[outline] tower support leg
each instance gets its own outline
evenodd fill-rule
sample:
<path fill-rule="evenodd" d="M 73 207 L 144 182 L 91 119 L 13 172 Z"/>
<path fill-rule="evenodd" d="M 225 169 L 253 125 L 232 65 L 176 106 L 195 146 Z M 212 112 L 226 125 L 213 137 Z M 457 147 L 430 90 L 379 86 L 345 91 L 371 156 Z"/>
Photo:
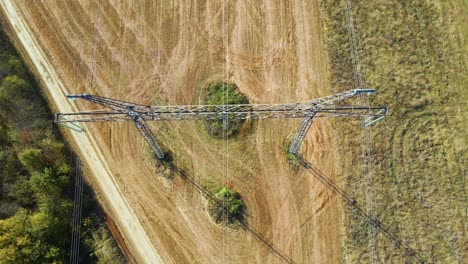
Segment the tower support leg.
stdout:
<path fill-rule="evenodd" d="M 309 115 L 303 118 L 296 135 L 291 144 L 289 152 L 295 155 L 297 155 L 298 151 L 303 140 L 308 131 L 311 126 L 313 119 L 316 113 L 314 112 Z"/>
<path fill-rule="evenodd" d="M 140 118 L 142 117 L 139 117 L 135 118 L 135 125 L 138 130 L 150 146 L 160 160 L 164 159 L 165 155 L 156 141 L 154 136 L 148 126 L 144 119 Z"/>

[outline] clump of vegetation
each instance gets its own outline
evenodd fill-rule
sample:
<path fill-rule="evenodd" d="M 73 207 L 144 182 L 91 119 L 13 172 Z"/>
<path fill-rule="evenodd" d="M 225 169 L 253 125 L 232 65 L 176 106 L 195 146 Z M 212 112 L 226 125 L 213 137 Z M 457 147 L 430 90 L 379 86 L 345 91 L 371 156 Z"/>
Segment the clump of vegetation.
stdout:
<path fill-rule="evenodd" d="M 237 222 L 243 221 L 245 206 L 240 194 L 236 191 L 230 189 L 216 184 L 212 182 L 207 182 L 204 187 L 211 193 L 213 197 L 209 201 L 208 209 L 209 213 L 217 223 L 221 223 L 232 227 L 236 225 Z"/>
<path fill-rule="evenodd" d="M 205 99 L 208 105 L 222 105 L 245 104 L 249 104 L 248 99 L 242 94 L 238 90 L 236 85 L 224 82 L 220 83 L 215 83 L 209 86 L 207 95 Z M 224 136 L 231 136 L 236 134 L 240 129 L 245 120 L 241 119 L 227 118 L 227 120 L 225 121 L 221 119 L 215 120 L 210 120 L 205 122 L 205 126 L 208 132 L 213 136 L 217 138 Z"/>
<path fill-rule="evenodd" d="M 288 163 L 291 167 L 292 168 L 295 170 L 297 170 L 299 167 L 299 162 L 297 156 L 289 152 L 289 150 L 287 150 L 287 159 Z"/>
<path fill-rule="evenodd" d="M 86 233 L 83 239 L 85 241 L 81 242 L 85 245 L 85 249 L 91 249 L 91 251 L 86 252 L 87 258 L 81 258 L 82 263 L 91 263 L 102 264 L 111 263 L 122 264 L 126 262 L 115 242 L 109 231 L 106 226 L 95 219 L 91 218 L 86 218 L 83 222 L 83 226 L 89 230 L 92 230 L 92 232 Z"/>
<path fill-rule="evenodd" d="M 172 151 L 171 151 L 162 144 L 160 142 L 159 145 L 164 154 L 164 158 L 163 159 L 159 159 L 159 158 L 152 148 L 148 146 L 146 150 L 152 161 L 154 161 L 156 172 L 160 175 L 168 179 L 173 179 L 175 175 L 174 172 L 173 155 Z"/>
<path fill-rule="evenodd" d="M 297 155 L 292 154 L 290 151 L 291 143 L 292 143 L 291 140 L 287 139 L 283 144 L 283 146 L 288 164 L 289 164 L 292 169 L 297 171 L 299 168 L 299 161 Z"/>
<path fill-rule="evenodd" d="M 19 58 L 1 27 L 0 30 L 0 194 L 0 263 L 61 263 L 69 261 L 73 211 L 72 190 L 74 180 L 70 176 L 73 171 L 69 153 L 58 132 L 52 125 L 53 118 L 34 81 Z M 81 237 L 85 240 L 90 236 L 100 235 L 102 231 L 95 226 L 105 227 L 103 219 L 95 209 L 96 203 L 92 196 L 85 192 L 83 199 L 83 218 L 93 218 L 93 226 L 82 226 Z M 82 244 L 80 253 L 80 262 L 89 263 L 99 262 L 99 256 L 92 256 L 100 247 Z M 112 247 L 119 252 L 113 240 Z M 112 263 L 120 262 L 116 257 Z"/>

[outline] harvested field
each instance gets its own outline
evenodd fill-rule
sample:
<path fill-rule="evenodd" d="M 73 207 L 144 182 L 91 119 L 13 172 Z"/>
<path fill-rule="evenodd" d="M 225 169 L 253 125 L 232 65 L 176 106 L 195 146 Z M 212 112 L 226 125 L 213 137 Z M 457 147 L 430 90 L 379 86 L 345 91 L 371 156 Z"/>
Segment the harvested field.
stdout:
<path fill-rule="evenodd" d="M 63 93 L 89 93 L 147 104 L 199 104 L 201 87 L 212 80 L 228 80 L 235 83 L 251 103 L 270 103 L 302 101 L 331 93 L 328 57 L 318 1 L 235 1 L 173 1 L 77 0 L 73 1 L 15 1 L 14 6 L 25 20 L 37 45 L 43 49 L 48 60 L 64 84 Z M 296 120 L 265 120 L 250 124 L 238 135 L 227 140 L 213 139 L 204 129 L 202 123 L 189 121 L 152 124 L 153 131 L 165 147 L 171 151 L 175 163 L 185 176 L 173 171 L 174 179 L 166 179 L 152 158 L 146 144 L 132 124 L 87 124 L 87 136 L 98 142 L 96 152 L 105 157 L 104 162 L 113 180 L 140 221 L 158 255 L 167 263 L 279 263 L 286 262 L 309 263 L 338 263 L 341 259 L 339 203 L 331 192 L 306 172 L 292 170 L 287 163 L 284 146 L 299 124 Z M 239 192 L 246 203 L 248 228 L 228 229 L 216 224 L 208 215 L 205 199 L 187 177 L 201 183 L 206 180 L 215 181 Z M 328 121 L 320 120 L 314 124 L 302 148 L 303 155 L 334 180 L 335 176 L 336 145 Z M 136 250 L 140 245 L 127 239 L 128 247 L 136 261 L 145 259 Z M 125 239 L 132 235 L 132 228 L 115 222 Z M 99 190 L 105 207 L 113 197 L 106 194 L 106 189 L 101 186 Z M 108 208 L 112 218 L 119 220 L 119 208 Z M 96 106 L 77 102 L 78 109 L 91 109 Z M 98 180 L 100 175 L 96 173 L 90 177 Z M 63 91 L 48 91 L 57 95 Z M 94 167 L 91 160 L 87 166 Z"/>

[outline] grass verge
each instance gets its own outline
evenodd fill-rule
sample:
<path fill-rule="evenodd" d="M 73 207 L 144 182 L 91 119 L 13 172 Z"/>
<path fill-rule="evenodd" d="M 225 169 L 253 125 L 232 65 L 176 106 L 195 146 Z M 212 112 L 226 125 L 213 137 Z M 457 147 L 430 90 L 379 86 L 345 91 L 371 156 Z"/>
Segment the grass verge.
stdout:
<path fill-rule="evenodd" d="M 467 32 L 460 25 L 466 24 L 466 7 L 462 1 L 435 1 L 415 0 L 411 1 L 350 1 L 359 46 L 358 51 L 361 61 L 361 67 L 369 87 L 377 87 L 378 93 L 370 99 L 371 104 L 390 106 L 390 116 L 379 124 L 371 128 L 368 141 L 366 133 L 345 122 L 334 122 L 339 135 L 342 161 L 341 168 L 346 190 L 362 204 L 366 204 L 366 190 L 372 190 L 374 198 L 373 212 L 390 231 L 416 250 L 430 263 L 464 263 L 468 251 L 465 232 L 467 215 L 466 184 L 467 166 L 467 89 L 463 88 L 467 82 L 466 61 L 467 47 L 463 40 Z M 353 68 L 350 54 L 344 1 L 328 0 L 321 2 L 332 64 L 332 85 L 339 91 L 354 87 Z M 368 246 L 371 239 L 362 220 L 354 215 L 351 209 L 346 209 L 343 223 L 347 228 L 343 244 L 344 259 L 350 262 L 367 262 L 370 256 Z M 380 261 L 387 263 L 402 263 L 415 261 L 379 234 L 377 247 Z M 369 172 L 370 177 L 364 177 L 363 168 Z"/>

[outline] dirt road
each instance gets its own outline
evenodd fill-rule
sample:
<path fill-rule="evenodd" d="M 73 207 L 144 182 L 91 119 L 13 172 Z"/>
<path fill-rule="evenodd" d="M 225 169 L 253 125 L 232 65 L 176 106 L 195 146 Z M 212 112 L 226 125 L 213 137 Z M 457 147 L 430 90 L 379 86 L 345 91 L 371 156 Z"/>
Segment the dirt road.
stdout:
<path fill-rule="evenodd" d="M 92 104 L 77 101 L 76 107 L 66 102 L 63 91 L 71 93 L 91 93 L 146 104 L 199 104 L 202 86 L 209 81 L 226 79 L 235 82 L 252 103 L 274 103 L 303 101 L 333 93 L 329 83 L 328 58 L 320 17 L 319 1 L 292 0 L 288 1 L 213 1 L 164 0 L 160 1 L 75 0 L 71 1 L 3 1 L 3 8 L 18 12 L 9 19 L 25 19 L 21 30 L 14 28 L 20 37 L 31 36 L 30 42 L 21 40 L 26 46 L 39 48 L 44 52 L 31 56 L 41 58 L 35 65 L 52 97 L 64 112 L 94 108 Z M 100 183 L 94 188 L 107 197 L 107 184 L 123 195 L 140 222 L 150 242 L 127 229 L 127 222 L 139 223 L 122 217 L 135 215 L 120 214 L 118 206 L 110 207 L 111 214 L 126 237 L 131 251 L 137 255 L 149 253 L 139 245 L 153 246 L 165 263 L 283 263 L 290 260 L 299 263 L 339 263 L 341 259 L 339 214 L 339 205 L 333 195 L 318 181 L 302 170 L 293 170 L 286 161 L 285 145 L 297 128 L 298 120 L 263 120 L 246 127 L 239 136 L 221 140 L 211 138 L 199 122 L 171 122 L 151 124 L 154 133 L 173 154 L 175 163 L 198 182 L 210 180 L 239 191 L 246 204 L 248 229 L 227 229 L 214 223 L 206 211 L 206 200 L 189 181 L 177 174 L 172 180 L 162 177 L 149 155 L 147 146 L 132 124 L 88 124 L 88 135 L 73 135 L 74 140 L 91 154 L 84 153 L 97 181 L 106 176 L 114 183 Z M 335 178 L 336 147 L 328 121 L 316 120 L 301 150 L 303 155 L 331 178 Z M 149 258 L 140 262 L 154 262 Z"/>
<path fill-rule="evenodd" d="M 113 219 L 117 222 L 121 233 L 126 240 L 128 240 L 127 244 L 131 246 L 133 255 L 136 259 L 145 263 L 161 263 L 160 257 L 150 242 L 149 238 L 119 187 L 116 183 L 93 137 L 86 133 L 70 133 L 69 139 L 73 140 L 75 144 L 79 146 L 80 156 L 89 166 L 89 168 L 94 176 L 94 181 L 98 186 L 100 190 L 104 190 L 101 194 L 105 200 L 107 206 L 106 209 L 111 211 L 114 216 L 119 215 Z M 10 28 L 15 35 L 17 45 L 21 45 L 25 52 L 22 56 L 27 55 L 30 62 L 35 68 L 36 76 L 46 90 L 50 100 L 58 111 L 65 112 L 72 112 L 77 110 L 74 104 L 69 101 L 65 96 L 69 91 L 65 89 L 64 85 L 46 56 L 31 32 L 21 13 L 19 13 L 14 2 L 7 0 L 1 0 L 0 5 L 3 18 L 7 19 L 11 26 Z"/>

